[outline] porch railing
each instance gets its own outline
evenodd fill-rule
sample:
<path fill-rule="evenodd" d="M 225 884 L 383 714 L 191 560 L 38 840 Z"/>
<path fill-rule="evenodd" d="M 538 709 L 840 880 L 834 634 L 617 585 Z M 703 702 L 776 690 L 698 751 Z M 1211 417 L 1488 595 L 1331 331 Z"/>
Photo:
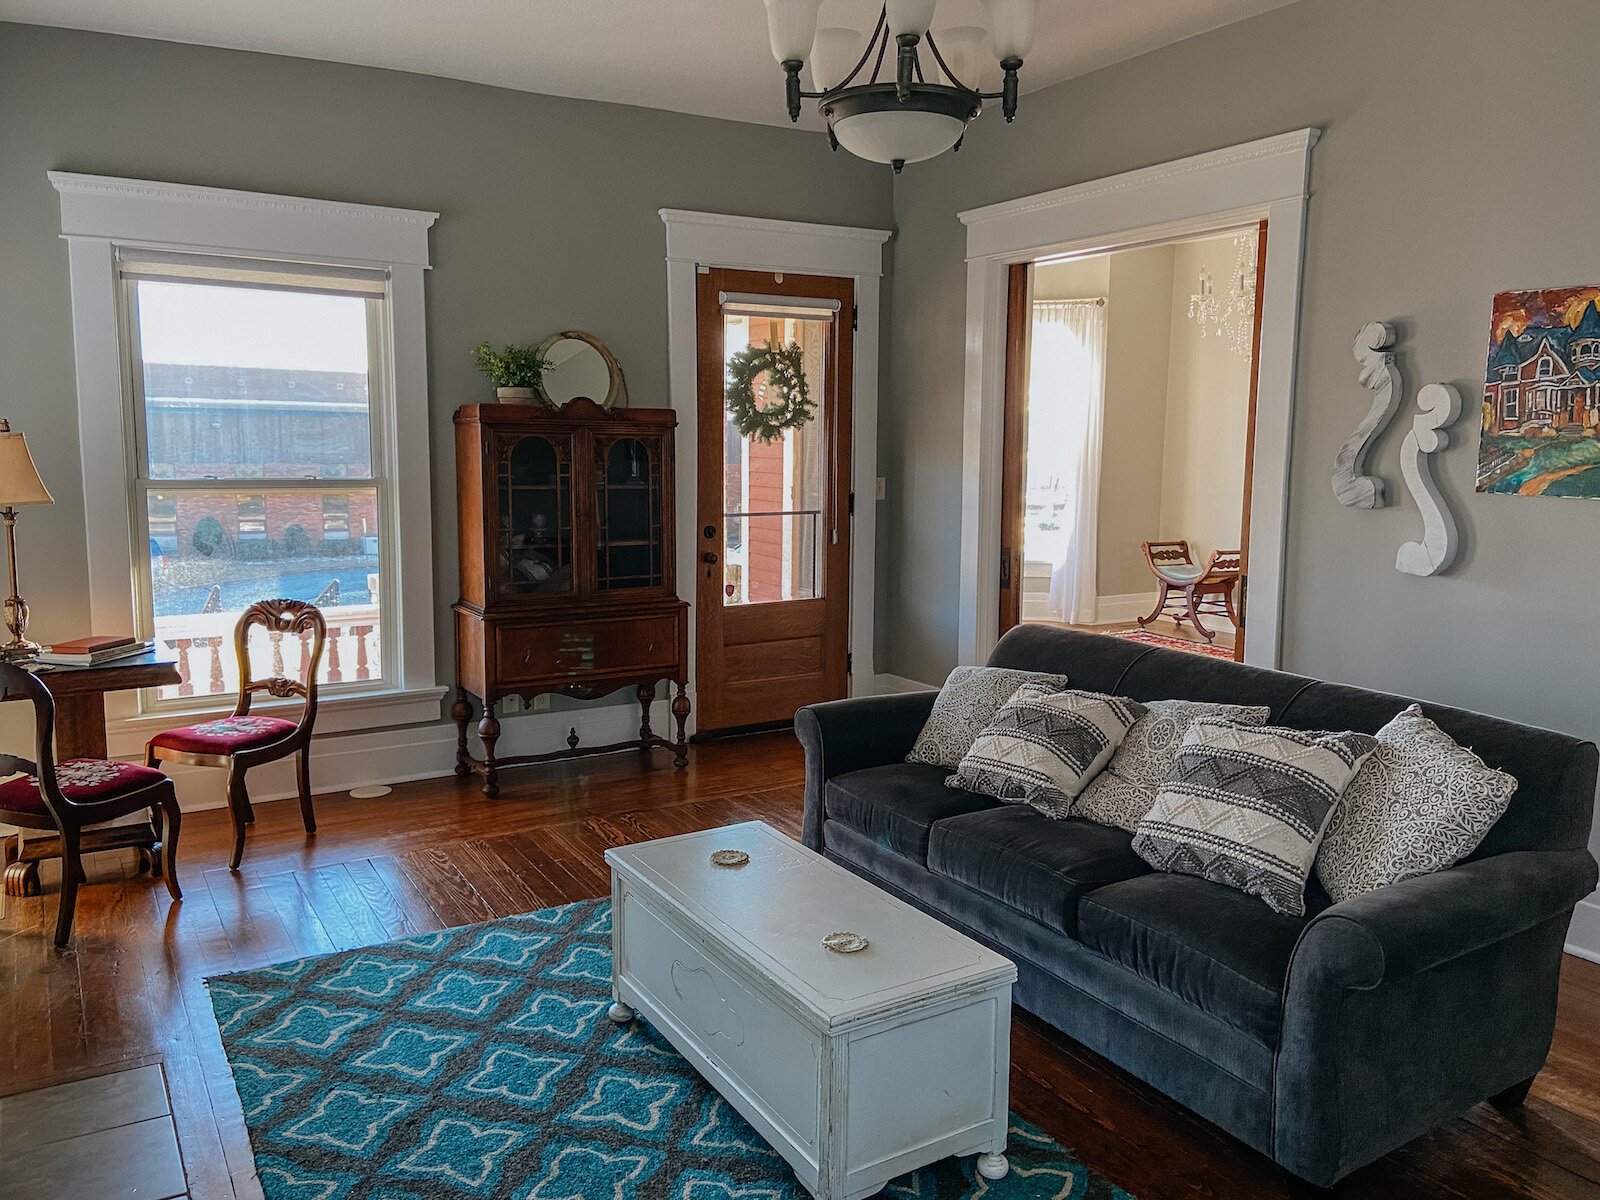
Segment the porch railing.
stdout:
<path fill-rule="evenodd" d="M 156 646 L 176 653 L 180 684 L 160 689 L 162 698 L 233 694 L 239 687 L 239 673 L 233 643 L 234 628 L 241 613 L 220 612 L 159 618 L 156 623 Z M 323 609 L 328 628 L 320 682 L 327 685 L 381 679 L 381 622 L 377 605 L 341 605 Z M 281 633 L 256 630 L 250 646 L 252 673 L 259 679 L 281 674 L 302 678 L 310 661 L 309 634 L 287 637 Z"/>

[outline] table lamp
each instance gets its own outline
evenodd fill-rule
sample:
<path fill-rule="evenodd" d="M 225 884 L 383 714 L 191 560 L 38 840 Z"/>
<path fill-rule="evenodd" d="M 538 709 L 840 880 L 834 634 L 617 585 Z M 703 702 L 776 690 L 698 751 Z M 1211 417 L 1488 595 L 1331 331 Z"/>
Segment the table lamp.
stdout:
<path fill-rule="evenodd" d="M 39 653 L 41 647 L 25 637 L 29 613 L 28 607 L 18 594 L 15 537 L 16 507 L 25 505 L 52 504 L 53 499 L 43 483 L 31 458 L 23 434 L 12 432 L 7 421 L 0 419 L 0 517 L 5 527 L 9 569 L 10 593 L 4 604 L 5 624 L 11 635 L 10 641 L 0 646 L 0 662 L 29 658 Z"/>

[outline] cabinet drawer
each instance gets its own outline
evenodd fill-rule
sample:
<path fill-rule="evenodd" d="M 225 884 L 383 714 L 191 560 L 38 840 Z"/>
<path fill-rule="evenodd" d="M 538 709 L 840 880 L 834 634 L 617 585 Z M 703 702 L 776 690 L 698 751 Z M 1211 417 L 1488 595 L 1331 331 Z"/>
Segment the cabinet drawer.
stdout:
<path fill-rule="evenodd" d="M 673 615 L 617 619 L 578 621 L 569 624 L 498 628 L 496 667 L 501 680 L 510 681 L 555 678 L 577 679 L 618 670 L 662 669 L 663 673 L 677 663 L 678 621 Z"/>

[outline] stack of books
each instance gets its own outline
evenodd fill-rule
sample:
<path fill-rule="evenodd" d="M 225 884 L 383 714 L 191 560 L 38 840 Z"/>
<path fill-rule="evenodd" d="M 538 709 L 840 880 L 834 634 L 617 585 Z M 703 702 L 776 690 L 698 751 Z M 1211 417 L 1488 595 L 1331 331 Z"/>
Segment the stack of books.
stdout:
<path fill-rule="evenodd" d="M 92 666 L 150 652 L 154 645 L 153 639 L 141 639 L 129 635 L 125 636 L 92 636 L 54 644 L 44 648 L 36 660 L 43 665 Z"/>

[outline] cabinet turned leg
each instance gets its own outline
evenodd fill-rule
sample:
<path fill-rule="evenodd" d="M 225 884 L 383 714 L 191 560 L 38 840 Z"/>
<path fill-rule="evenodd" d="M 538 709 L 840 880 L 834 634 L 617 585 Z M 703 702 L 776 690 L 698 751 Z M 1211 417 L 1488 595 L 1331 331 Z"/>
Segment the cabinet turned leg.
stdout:
<path fill-rule="evenodd" d="M 641 709 L 641 723 L 639 735 L 641 749 L 647 752 L 652 748 L 653 734 L 651 723 L 651 707 L 656 696 L 656 686 L 652 684 L 640 684 L 637 689 L 637 696 Z"/>
<path fill-rule="evenodd" d="M 478 725 L 478 730 L 484 744 L 485 752 L 485 780 L 482 793 L 487 797 L 493 798 L 499 795 L 497 766 L 495 756 L 495 745 L 500 733 L 500 724 L 495 714 L 495 703 L 486 703 L 483 716 Z"/>
<path fill-rule="evenodd" d="M 686 682 L 678 681 L 676 694 L 671 704 L 671 711 L 676 723 L 676 735 L 674 766 L 680 769 L 686 767 L 688 761 L 687 754 L 686 723 L 691 711 L 691 705 L 686 693 Z"/>
<path fill-rule="evenodd" d="M 1004 1153 L 985 1153 L 979 1155 L 976 1162 L 976 1170 L 979 1175 L 988 1180 L 998 1180 L 1003 1178 L 1009 1173 L 1009 1163 Z"/>
<path fill-rule="evenodd" d="M 464 688 L 458 688 L 456 699 L 452 707 L 451 714 L 457 728 L 457 740 L 455 774 L 458 778 L 464 778 L 470 775 L 471 770 L 469 761 L 468 732 L 472 709 L 468 694 Z"/>

